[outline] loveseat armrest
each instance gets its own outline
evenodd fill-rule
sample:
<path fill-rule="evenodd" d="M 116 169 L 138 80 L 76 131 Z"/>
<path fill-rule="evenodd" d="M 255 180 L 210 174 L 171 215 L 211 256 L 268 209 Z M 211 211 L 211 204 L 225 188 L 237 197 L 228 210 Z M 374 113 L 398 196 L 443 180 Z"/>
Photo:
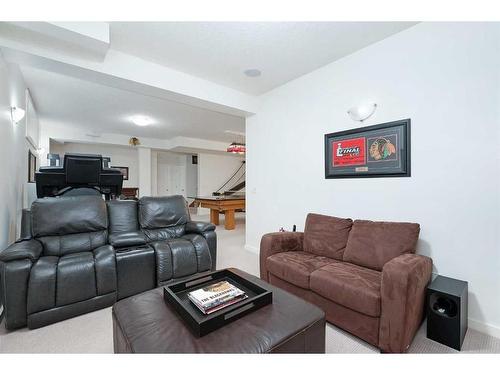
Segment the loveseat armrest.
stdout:
<path fill-rule="evenodd" d="M 186 233 L 201 234 L 205 232 L 212 231 L 216 228 L 214 224 L 207 222 L 193 221 L 191 221 L 186 223 L 185 228 Z"/>
<path fill-rule="evenodd" d="M 304 232 L 275 232 L 273 233 L 267 233 L 262 237 L 260 245 L 260 278 L 268 282 L 268 274 L 266 264 L 267 257 L 277 253 L 291 251 L 303 251 L 303 246 Z"/>
<path fill-rule="evenodd" d="M 423 319 L 424 311 L 426 288 L 431 278 L 432 270 L 432 258 L 414 254 L 404 254 L 393 259 L 385 264 L 382 271 L 381 292 L 381 311 L 379 335 L 379 346 L 383 352 L 396 353 L 406 352 L 414 337 Z"/>
<path fill-rule="evenodd" d="M 12 244 L 4 250 L 0 252 L 0 261 L 5 262 L 24 259 L 28 259 L 32 262 L 35 262 L 39 257 L 42 252 L 43 248 L 40 242 L 33 240 L 23 240 Z"/>

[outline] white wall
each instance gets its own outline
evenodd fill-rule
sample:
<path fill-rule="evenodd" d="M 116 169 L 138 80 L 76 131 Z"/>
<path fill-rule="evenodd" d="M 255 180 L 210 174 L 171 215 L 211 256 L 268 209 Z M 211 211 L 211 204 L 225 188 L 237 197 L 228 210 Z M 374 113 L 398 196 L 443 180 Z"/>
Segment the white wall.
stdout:
<path fill-rule="evenodd" d="M 97 144 L 75 143 L 58 143 L 52 141 L 50 147 L 50 153 L 59 153 L 61 157 L 66 153 L 77 153 L 100 154 L 111 158 L 111 166 L 129 167 L 129 180 L 124 180 L 123 185 L 125 187 L 138 187 L 138 159 L 137 148 L 116 146 Z"/>
<path fill-rule="evenodd" d="M 297 224 L 302 231 L 307 212 L 315 212 L 354 218 L 417 222 L 422 224 L 418 252 L 433 257 L 435 272 L 469 281 L 469 316 L 472 327 L 500 334 L 500 263 L 499 134 L 500 30 L 498 24 L 453 23 L 422 23 L 280 87 L 261 97 L 262 103 L 256 115 L 247 119 L 247 247 L 256 250 L 262 234 Z M 371 99 L 380 105 L 377 112 L 365 125 L 369 125 L 407 118 L 412 119 L 412 178 L 345 179 L 329 180 L 324 179 L 324 134 L 361 126 L 347 117 L 346 109 Z"/>
<path fill-rule="evenodd" d="M 187 181 L 186 174 L 187 169 L 186 162 L 186 155 L 179 153 L 162 151 L 158 152 L 157 173 L 157 193 L 159 196 L 172 195 L 176 195 L 178 194 L 186 196 L 186 185 Z"/>
<path fill-rule="evenodd" d="M 152 151 L 150 148 L 142 147 L 137 148 L 138 158 L 138 179 L 139 197 L 152 195 L 152 172 L 151 168 L 152 162 Z"/>
<path fill-rule="evenodd" d="M 192 197 L 197 196 L 198 188 L 198 165 L 192 163 L 192 155 L 186 155 L 186 193 L 187 197 Z"/>
<path fill-rule="evenodd" d="M 239 167 L 244 159 L 243 157 L 231 155 L 200 153 L 198 156 L 198 196 L 211 196 L 213 192 L 220 188 L 233 174 Z M 199 214 L 206 214 L 210 211 L 207 209 L 199 209 Z"/>
<path fill-rule="evenodd" d="M 10 116 L 10 107 L 14 106 L 26 109 L 25 94 L 25 84 L 21 72 L 16 65 L 8 64 L 4 61 L 0 52 L 0 139 L 2 144 L 0 150 L 0 248 L 4 248 L 19 236 L 20 228 L 20 217 L 22 208 L 30 205 L 33 197 L 34 184 L 27 184 L 28 170 L 28 153 L 29 145 L 25 138 L 26 130 L 26 118 L 16 125 L 12 124 Z"/>

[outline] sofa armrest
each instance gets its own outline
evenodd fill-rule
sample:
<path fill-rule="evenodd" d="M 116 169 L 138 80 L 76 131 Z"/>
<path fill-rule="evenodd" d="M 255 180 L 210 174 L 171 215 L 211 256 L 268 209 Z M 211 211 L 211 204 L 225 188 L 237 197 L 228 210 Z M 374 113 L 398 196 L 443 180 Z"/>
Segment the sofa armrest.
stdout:
<path fill-rule="evenodd" d="M 207 222 L 191 221 L 186 223 L 185 228 L 186 233 L 201 234 L 205 232 L 212 231 L 216 228 L 214 224 Z"/>
<path fill-rule="evenodd" d="M 0 253 L 0 261 L 7 262 L 15 260 L 28 259 L 32 262 L 36 261 L 39 257 L 42 252 L 43 248 L 40 242 L 33 240 L 24 240 L 19 242 L 14 243 L 2 251 Z"/>
<path fill-rule="evenodd" d="M 295 251 L 303 251 L 303 244 L 304 232 L 276 232 L 266 234 L 262 237 L 260 245 L 260 278 L 268 282 L 268 277 L 266 263 L 267 258 L 272 255 L 280 252 Z"/>
<path fill-rule="evenodd" d="M 414 254 L 404 254 L 393 259 L 385 264 L 382 271 L 381 292 L 381 311 L 379 335 L 379 346 L 383 352 L 396 353 L 401 353 L 406 351 L 411 343 L 423 319 L 425 302 L 426 288 L 431 278 L 432 270 L 432 258 Z"/>
<path fill-rule="evenodd" d="M 214 224 L 207 222 L 191 221 L 186 223 L 185 230 L 187 234 L 199 234 L 203 236 L 206 240 L 209 248 L 212 263 L 211 268 L 212 272 L 216 269 L 217 255 L 217 236 L 215 231 L 216 227 Z"/>
<path fill-rule="evenodd" d="M 143 233 L 139 231 L 135 231 L 131 232 L 113 233 L 108 236 L 109 242 L 114 248 L 121 248 L 141 245 L 145 245 L 146 241 L 145 237 Z"/>

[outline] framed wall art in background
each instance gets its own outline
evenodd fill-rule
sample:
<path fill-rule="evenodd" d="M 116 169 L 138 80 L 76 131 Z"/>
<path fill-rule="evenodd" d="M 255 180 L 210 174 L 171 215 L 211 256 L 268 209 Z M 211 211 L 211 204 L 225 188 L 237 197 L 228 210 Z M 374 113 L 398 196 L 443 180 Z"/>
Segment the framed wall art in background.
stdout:
<path fill-rule="evenodd" d="M 28 183 L 33 183 L 35 182 L 36 162 L 36 158 L 35 154 L 32 153 L 31 150 L 28 150 Z"/>
<path fill-rule="evenodd" d="M 397 121 L 359 128 L 327 134 L 325 136 L 325 178 L 393 177 L 411 177 L 410 128 L 410 118 Z"/>

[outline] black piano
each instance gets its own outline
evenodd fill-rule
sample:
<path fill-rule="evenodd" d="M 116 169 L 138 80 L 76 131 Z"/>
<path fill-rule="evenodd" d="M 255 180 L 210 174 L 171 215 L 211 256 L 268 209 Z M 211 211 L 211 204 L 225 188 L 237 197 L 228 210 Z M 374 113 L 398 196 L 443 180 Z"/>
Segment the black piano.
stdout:
<path fill-rule="evenodd" d="M 40 167 L 38 172 L 35 173 L 35 178 L 37 194 L 38 198 L 59 196 L 63 195 L 67 196 L 76 195 L 102 195 L 107 200 L 117 198 L 121 193 L 123 182 L 123 176 L 119 170 L 105 167 L 103 157 L 99 155 L 69 153 L 64 156 L 63 165 L 58 167 Z"/>

